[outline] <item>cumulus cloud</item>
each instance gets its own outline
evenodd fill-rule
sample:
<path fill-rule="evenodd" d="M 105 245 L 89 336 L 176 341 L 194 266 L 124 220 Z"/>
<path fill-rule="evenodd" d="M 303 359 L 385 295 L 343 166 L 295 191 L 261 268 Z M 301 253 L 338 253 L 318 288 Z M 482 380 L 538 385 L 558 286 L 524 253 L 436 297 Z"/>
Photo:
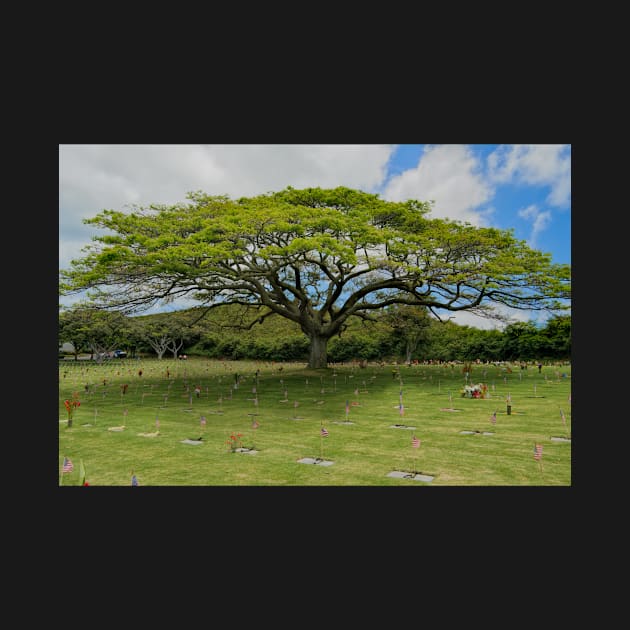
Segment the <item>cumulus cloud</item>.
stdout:
<path fill-rule="evenodd" d="M 480 207 L 493 197 L 494 191 L 485 179 L 482 162 L 475 156 L 470 148 L 464 145 L 442 145 L 438 146 L 427 146 L 416 167 L 391 178 L 383 191 L 382 198 L 397 201 L 416 199 L 423 201 L 434 200 L 434 204 L 431 216 L 469 222 L 474 225 L 485 225 L 488 213 L 480 211 Z"/>
<path fill-rule="evenodd" d="M 493 181 L 499 183 L 520 183 L 538 186 L 550 186 L 551 190 L 546 200 L 551 205 L 558 207 L 566 207 L 570 205 L 571 199 L 571 145 L 502 145 L 488 156 L 489 178 Z"/>
<path fill-rule="evenodd" d="M 59 214 L 60 240 L 60 266 L 65 268 L 97 231 L 82 224 L 82 219 L 93 217 L 104 208 L 124 211 L 132 205 L 171 204 L 185 201 L 186 192 L 201 190 L 209 194 L 229 196 L 235 198 L 280 190 L 290 185 L 296 188 L 345 186 L 375 192 L 386 176 L 388 162 L 396 145 L 242 145 L 60 145 L 59 162 L 60 207 Z"/>

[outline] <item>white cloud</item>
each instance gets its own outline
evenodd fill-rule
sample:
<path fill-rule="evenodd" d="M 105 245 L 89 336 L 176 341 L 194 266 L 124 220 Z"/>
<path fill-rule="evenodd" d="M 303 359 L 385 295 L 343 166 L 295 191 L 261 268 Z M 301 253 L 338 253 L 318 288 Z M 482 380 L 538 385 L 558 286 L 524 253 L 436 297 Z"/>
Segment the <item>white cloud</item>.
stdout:
<path fill-rule="evenodd" d="M 540 233 L 544 231 L 551 222 L 552 219 L 551 212 L 541 210 L 534 204 L 517 211 L 518 216 L 532 222 L 532 231 L 528 241 L 529 241 L 529 247 L 536 248 L 537 239 Z"/>
<path fill-rule="evenodd" d="M 499 305 L 493 305 L 494 310 L 502 315 L 502 319 L 493 319 L 486 317 L 481 317 L 469 311 L 462 311 L 454 313 L 444 313 L 440 312 L 440 316 L 444 319 L 451 318 L 451 321 L 459 325 L 463 325 L 486 330 L 504 330 L 506 326 L 512 323 L 521 322 L 536 321 L 541 317 L 541 313 L 537 311 L 528 311 L 513 309 Z M 506 316 L 508 321 L 503 321 Z"/>
<path fill-rule="evenodd" d="M 482 171 L 482 164 L 469 147 L 462 145 L 441 145 L 439 146 L 427 146 L 416 167 L 391 178 L 384 191 L 382 197 L 389 200 L 398 201 L 409 199 L 417 199 L 421 201 L 435 200 L 431 216 L 437 218 L 448 218 L 461 221 L 466 221 L 474 225 L 485 225 L 488 212 L 480 212 L 478 208 L 490 200 L 495 193 L 485 180 Z"/>
<path fill-rule="evenodd" d="M 492 181 L 499 183 L 513 182 L 538 186 L 550 186 L 551 190 L 546 201 L 551 205 L 558 207 L 566 207 L 570 205 L 571 199 L 571 145 L 502 145 L 488 156 L 489 175 Z"/>
<path fill-rule="evenodd" d="M 209 194 L 226 195 L 235 198 L 284 189 L 290 185 L 296 188 L 345 186 L 374 192 L 381 185 L 386 175 L 387 163 L 395 149 L 395 145 L 60 145 L 59 160 L 60 209 L 59 214 L 60 238 L 60 267 L 67 267 L 71 258 L 78 256 L 80 247 L 90 241 L 91 236 L 103 231 L 82 225 L 82 219 L 93 217 L 104 209 L 126 210 L 129 205 L 170 204 L 186 201 L 186 192 L 201 190 Z"/>

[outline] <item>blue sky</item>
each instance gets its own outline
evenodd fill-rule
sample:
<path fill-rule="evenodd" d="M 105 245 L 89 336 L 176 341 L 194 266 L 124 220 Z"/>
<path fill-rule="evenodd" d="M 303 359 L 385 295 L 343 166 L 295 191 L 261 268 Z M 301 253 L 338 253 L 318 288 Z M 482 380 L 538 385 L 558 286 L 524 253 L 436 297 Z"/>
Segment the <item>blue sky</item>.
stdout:
<path fill-rule="evenodd" d="M 186 192 L 201 190 L 209 194 L 225 194 L 233 198 L 280 190 L 290 185 L 296 188 L 345 186 L 379 194 L 383 199 L 435 201 L 432 216 L 467 221 L 475 225 L 512 229 L 516 237 L 525 241 L 532 247 L 552 255 L 553 262 L 571 264 L 571 145 L 516 145 L 481 144 L 285 145 L 97 145 L 59 145 L 59 268 L 67 267 L 71 259 L 81 257 L 81 248 L 100 232 L 83 225 L 82 219 L 92 217 L 104 209 L 130 211 L 133 205 L 168 204 L 185 201 Z M 485 328 L 494 327 L 491 323 L 460 314 L 455 321 Z M 538 318 L 537 314 L 516 312 L 513 319 L 524 321 Z M 73 301 L 65 298 L 60 301 L 68 306 Z"/>
<path fill-rule="evenodd" d="M 513 145 L 472 145 L 449 145 L 458 147 L 466 146 L 476 160 L 477 177 L 487 182 L 491 187 L 490 198 L 474 206 L 474 210 L 485 217 L 482 224 L 503 229 L 513 229 L 516 237 L 523 240 L 536 249 L 552 254 L 554 262 L 571 264 L 571 202 L 570 189 L 571 167 L 571 145 Z M 433 167 L 427 161 L 427 157 L 433 153 L 438 145 L 410 145 L 398 145 L 390 160 L 384 191 L 393 177 Z M 472 171 L 463 169 L 461 173 Z M 418 190 L 423 190 L 419 182 Z M 417 197 L 423 200 L 429 197 Z"/>

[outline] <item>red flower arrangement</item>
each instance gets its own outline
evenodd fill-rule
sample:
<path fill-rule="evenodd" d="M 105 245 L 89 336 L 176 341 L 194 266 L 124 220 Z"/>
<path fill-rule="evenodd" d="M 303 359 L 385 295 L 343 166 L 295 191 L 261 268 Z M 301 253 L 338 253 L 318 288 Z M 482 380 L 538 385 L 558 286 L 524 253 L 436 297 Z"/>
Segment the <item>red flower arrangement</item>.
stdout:
<path fill-rule="evenodd" d="M 242 448 L 242 435 L 240 432 L 235 435 L 233 433 L 230 437 L 226 442 L 228 445 L 228 452 L 235 452 L 237 448 Z"/>
<path fill-rule="evenodd" d="M 74 392 L 71 400 L 67 399 L 63 402 L 66 409 L 68 416 L 68 420 L 72 420 L 75 409 L 80 406 L 79 396 L 78 392 Z"/>

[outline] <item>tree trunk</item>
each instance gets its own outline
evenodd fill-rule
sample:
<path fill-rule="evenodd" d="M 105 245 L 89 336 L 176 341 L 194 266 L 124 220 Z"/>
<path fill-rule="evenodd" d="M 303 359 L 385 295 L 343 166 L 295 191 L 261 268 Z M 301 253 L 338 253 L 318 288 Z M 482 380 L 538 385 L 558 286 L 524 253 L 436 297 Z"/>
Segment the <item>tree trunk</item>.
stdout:
<path fill-rule="evenodd" d="M 310 347 L 308 368 L 327 368 L 327 345 L 329 337 L 313 335 L 310 338 Z"/>
<path fill-rule="evenodd" d="M 406 347 L 406 361 L 405 359 L 406 364 L 410 364 L 413 351 L 411 347 L 411 344 L 408 340 Z"/>
<path fill-rule="evenodd" d="M 419 339 L 407 339 L 406 346 L 406 361 L 408 364 L 411 363 L 413 353 L 415 352 L 419 344 Z"/>

